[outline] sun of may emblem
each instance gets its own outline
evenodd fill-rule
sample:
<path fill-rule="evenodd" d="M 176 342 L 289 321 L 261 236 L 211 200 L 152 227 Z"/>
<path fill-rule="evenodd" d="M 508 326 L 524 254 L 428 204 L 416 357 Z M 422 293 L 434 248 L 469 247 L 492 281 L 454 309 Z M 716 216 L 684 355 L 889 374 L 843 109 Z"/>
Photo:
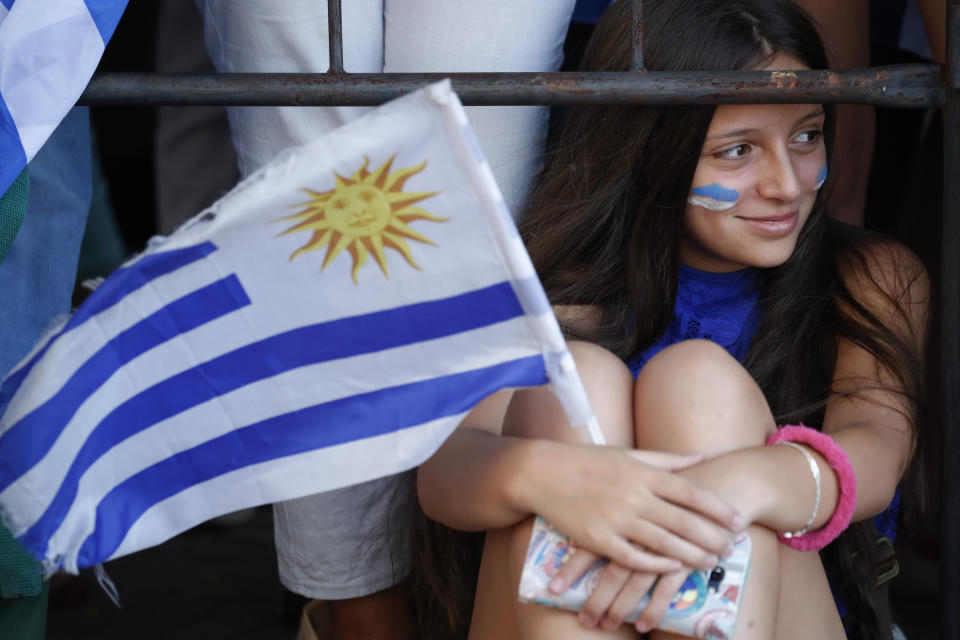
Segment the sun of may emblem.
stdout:
<path fill-rule="evenodd" d="M 426 161 L 417 166 L 390 172 L 395 155 L 372 172 L 368 172 L 369 159 L 365 157 L 363 165 L 348 179 L 334 172 L 335 186 L 331 191 L 320 192 L 304 189 L 310 196 L 309 201 L 299 204 L 303 209 L 297 213 L 280 219 L 299 222 L 279 235 L 283 235 L 299 232 L 312 232 L 310 239 L 290 256 L 291 261 L 300 254 L 327 247 L 321 269 L 325 268 L 345 249 L 353 259 L 352 278 L 356 284 L 359 270 L 371 255 L 385 275 L 389 278 L 385 247 L 400 252 L 411 266 L 421 269 L 413 259 L 407 239 L 436 246 L 432 241 L 411 228 L 407 224 L 418 219 L 444 223 L 449 218 L 440 218 L 412 205 L 440 192 L 402 193 L 402 188 L 407 179 L 424 169 Z"/>

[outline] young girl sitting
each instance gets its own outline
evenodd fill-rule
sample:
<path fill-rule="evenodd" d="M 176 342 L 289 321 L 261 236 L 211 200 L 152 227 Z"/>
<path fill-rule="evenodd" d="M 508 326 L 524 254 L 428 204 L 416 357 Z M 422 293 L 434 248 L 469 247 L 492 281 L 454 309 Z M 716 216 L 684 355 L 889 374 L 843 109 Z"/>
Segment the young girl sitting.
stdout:
<path fill-rule="evenodd" d="M 641 107 L 610 105 L 573 107 L 520 229 L 563 327 L 610 447 L 591 447 L 583 429 L 570 429 L 554 396 L 542 389 L 498 393 L 477 407 L 448 442 L 418 472 L 420 505 L 431 518 L 458 530 L 487 531 L 470 625 L 470 638 L 631 637 L 654 628 L 689 571 L 713 566 L 728 551 L 734 532 L 746 529 L 752 541 L 751 565 L 737 620 L 736 638 L 843 638 L 845 625 L 860 637 L 890 638 L 891 626 L 876 588 L 882 553 L 872 516 L 894 517 L 901 490 L 905 509 L 920 503 L 918 448 L 928 287 L 923 265 L 902 245 L 827 219 L 823 209 L 830 190 L 827 166 L 833 114 L 829 104 Z M 644 53 L 648 71 L 762 70 L 790 82 L 792 70 L 828 68 L 812 21 L 789 0 L 645 0 Z M 612 559 L 579 615 L 516 601 L 518 583 L 533 514 L 541 514 L 580 548 L 550 586 L 560 593 L 601 556 Z M 620 1 L 606 13 L 584 57 L 586 71 L 630 70 L 631 3 Z M 633 627 L 622 622 L 653 585 L 653 600 Z"/>

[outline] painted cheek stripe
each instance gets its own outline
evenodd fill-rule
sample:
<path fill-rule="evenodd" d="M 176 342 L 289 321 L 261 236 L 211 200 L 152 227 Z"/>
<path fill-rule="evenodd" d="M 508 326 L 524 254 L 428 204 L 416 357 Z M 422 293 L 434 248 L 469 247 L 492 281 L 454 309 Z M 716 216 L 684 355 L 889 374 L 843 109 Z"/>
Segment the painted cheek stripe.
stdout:
<path fill-rule="evenodd" d="M 736 205 L 736 201 L 740 195 L 735 189 L 731 189 L 725 188 L 715 182 L 709 185 L 694 188 L 687 200 L 691 204 L 713 211 L 721 211 L 729 209 Z"/>
<path fill-rule="evenodd" d="M 823 185 L 826 180 L 828 168 L 826 164 L 820 171 L 817 176 L 817 182 L 815 186 L 815 190 L 819 190 Z"/>

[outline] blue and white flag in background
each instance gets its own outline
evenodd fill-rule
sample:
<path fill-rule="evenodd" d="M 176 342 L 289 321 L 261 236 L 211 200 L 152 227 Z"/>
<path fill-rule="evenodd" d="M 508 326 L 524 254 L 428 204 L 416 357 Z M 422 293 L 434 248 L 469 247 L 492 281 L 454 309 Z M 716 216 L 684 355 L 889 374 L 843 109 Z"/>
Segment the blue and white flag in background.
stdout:
<path fill-rule="evenodd" d="M 476 403 L 500 388 L 552 384 L 573 424 L 597 428 L 554 316 L 455 95 L 446 81 L 391 103 L 306 146 L 280 156 L 203 213 L 110 276 L 63 327 L 53 332 L 0 384 L 0 513 L 16 537 L 50 570 L 72 572 L 158 543 L 222 513 L 346 486 L 408 469 L 428 458 Z"/>
<path fill-rule="evenodd" d="M 0 0 L 0 196 L 4 193 L 76 102 L 92 76 L 127 4 L 127 0 Z"/>

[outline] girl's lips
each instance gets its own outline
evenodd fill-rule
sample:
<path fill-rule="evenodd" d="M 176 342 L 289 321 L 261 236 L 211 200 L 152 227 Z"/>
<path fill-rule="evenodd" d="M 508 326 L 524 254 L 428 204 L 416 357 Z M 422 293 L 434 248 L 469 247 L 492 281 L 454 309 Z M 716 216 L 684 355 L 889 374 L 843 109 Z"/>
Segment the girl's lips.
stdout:
<path fill-rule="evenodd" d="M 786 214 L 761 218 L 751 218 L 741 217 L 742 220 L 755 230 L 767 236 L 776 237 L 788 235 L 795 229 L 799 220 L 798 212 L 794 211 Z"/>

